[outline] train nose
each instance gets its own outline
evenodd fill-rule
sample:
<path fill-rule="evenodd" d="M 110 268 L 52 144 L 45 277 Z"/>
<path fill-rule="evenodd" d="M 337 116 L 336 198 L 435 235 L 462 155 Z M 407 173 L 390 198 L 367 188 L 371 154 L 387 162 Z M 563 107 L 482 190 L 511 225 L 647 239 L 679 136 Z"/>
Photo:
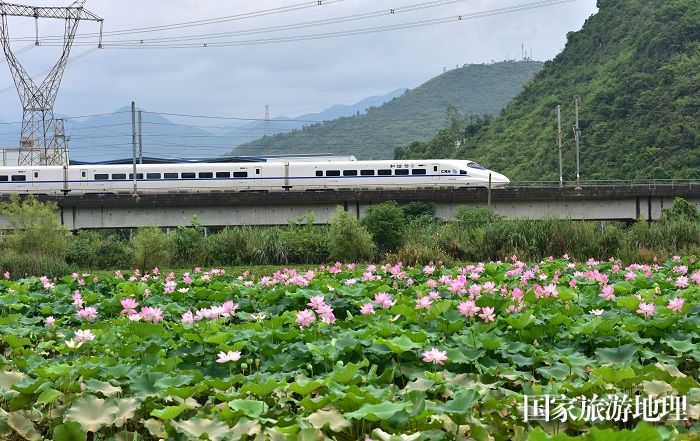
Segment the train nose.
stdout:
<path fill-rule="evenodd" d="M 510 180 L 505 176 L 499 173 L 493 172 L 491 172 L 491 178 L 492 186 L 504 186 L 510 183 Z"/>

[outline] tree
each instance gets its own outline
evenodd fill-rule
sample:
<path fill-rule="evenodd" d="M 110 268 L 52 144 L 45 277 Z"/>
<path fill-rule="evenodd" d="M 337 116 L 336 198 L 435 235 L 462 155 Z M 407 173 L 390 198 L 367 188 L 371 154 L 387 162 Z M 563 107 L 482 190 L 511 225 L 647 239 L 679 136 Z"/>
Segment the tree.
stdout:
<path fill-rule="evenodd" d="M 403 244 L 404 240 L 407 221 L 403 212 L 396 202 L 391 201 L 372 206 L 368 210 L 362 222 L 370 233 L 374 242 L 380 250 L 385 252 L 395 250 Z"/>
<path fill-rule="evenodd" d="M 329 246 L 331 258 L 343 261 L 353 261 L 366 260 L 372 258 L 376 248 L 369 233 L 359 221 L 344 211 L 342 207 L 338 206 L 335 214 L 330 221 Z"/>
<path fill-rule="evenodd" d="M 20 200 L 19 195 L 13 194 L 9 201 L 0 204 L 0 214 L 6 218 L 11 228 L 10 232 L 4 237 L 3 248 L 18 255 L 28 255 L 38 258 L 49 258 L 64 259 L 66 252 L 68 230 L 60 224 L 55 213 L 58 206 L 54 203 L 42 203 L 32 196 Z"/>

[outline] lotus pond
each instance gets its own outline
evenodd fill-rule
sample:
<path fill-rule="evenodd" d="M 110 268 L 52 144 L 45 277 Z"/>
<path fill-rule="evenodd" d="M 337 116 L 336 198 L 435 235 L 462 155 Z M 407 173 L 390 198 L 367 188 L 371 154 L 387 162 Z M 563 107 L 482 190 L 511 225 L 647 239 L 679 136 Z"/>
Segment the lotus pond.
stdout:
<path fill-rule="evenodd" d="M 509 261 L 474 264 L 463 267 L 337 264 L 301 272 L 290 268 L 264 277 L 198 268 L 183 274 L 138 271 L 101 277 L 80 273 L 57 280 L 34 278 L 15 280 L 8 273 L 0 283 L 0 439 L 57 440 L 197 439 L 348 440 L 533 440 L 556 439 L 635 440 L 698 439 L 700 336 L 700 264 L 691 256 L 653 265 L 627 265 L 614 261 L 575 263 L 563 258 L 528 264 L 513 258 Z M 646 423 L 637 418 L 526 420 L 524 396 L 586 397 L 591 400 L 610 395 L 630 397 L 686 397 L 683 418 Z"/>

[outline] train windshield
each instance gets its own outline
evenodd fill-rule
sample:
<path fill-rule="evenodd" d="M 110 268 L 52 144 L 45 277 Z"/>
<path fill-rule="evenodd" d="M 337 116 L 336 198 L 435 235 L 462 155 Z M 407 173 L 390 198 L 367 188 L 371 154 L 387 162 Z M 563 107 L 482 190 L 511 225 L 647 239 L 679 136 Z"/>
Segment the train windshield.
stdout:
<path fill-rule="evenodd" d="M 471 162 L 467 164 L 468 167 L 480 170 L 486 170 L 486 168 L 479 164 L 475 162 Z"/>

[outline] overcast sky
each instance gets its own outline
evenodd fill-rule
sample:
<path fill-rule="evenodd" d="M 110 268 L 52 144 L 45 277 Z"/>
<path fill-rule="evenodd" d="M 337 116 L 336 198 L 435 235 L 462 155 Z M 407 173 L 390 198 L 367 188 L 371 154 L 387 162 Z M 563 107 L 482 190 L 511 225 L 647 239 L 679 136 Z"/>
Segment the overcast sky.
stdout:
<path fill-rule="evenodd" d="M 333 0 L 336 2 L 295 11 L 155 33 L 141 33 L 105 37 L 108 47 L 91 53 L 68 64 L 55 107 L 55 112 L 72 116 L 111 112 L 135 100 L 140 107 L 150 111 L 255 118 L 263 117 L 265 104 L 270 104 L 271 116 L 294 116 L 323 109 L 334 104 L 347 104 L 401 87 L 412 88 L 450 68 L 467 63 L 481 63 L 520 57 L 522 43 L 538 61 L 551 59 L 564 47 L 567 32 L 580 29 L 587 17 L 596 12 L 596 0 L 583 0 L 519 12 L 415 28 L 337 38 L 322 38 L 309 41 L 213 48 L 167 49 L 109 49 L 109 40 L 157 38 L 227 32 L 299 23 L 404 7 L 429 0 Z M 106 32 L 236 15 L 297 4 L 305 4 L 306 0 L 238 0 L 234 1 L 194 0 L 88 0 L 85 7 L 103 18 Z M 389 14 L 376 18 L 282 32 L 267 32 L 241 37 L 199 40 L 198 43 L 306 35 L 397 24 L 473 13 L 528 3 L 536 0 L 469 0 L 412 12 Z M 58 56 L 57 48 L 44 46 L 35 48 L 28 41 L 15 41 L 12 46 L 30 74 L 40 73 L 50 68 Z M 21 121 L 21 106 L 4 58 L 0 63 L 0 120 Z M 33 19 L 10 19 L 11 38 L 33 36 Z M 43 20 L 39 22 L 41 35 L 52 36 L 62 32 L 62 22 Z M 80 41 L 93 46 L 75 46 L 70 56 L 75 57 L 96 46 L 96 39 Z M 25 0 L 34 5 L 66 6 L 68 1 Z M 99 29 L 94 22 L 82 22 L 79 33 L 91 33 Z"/>

